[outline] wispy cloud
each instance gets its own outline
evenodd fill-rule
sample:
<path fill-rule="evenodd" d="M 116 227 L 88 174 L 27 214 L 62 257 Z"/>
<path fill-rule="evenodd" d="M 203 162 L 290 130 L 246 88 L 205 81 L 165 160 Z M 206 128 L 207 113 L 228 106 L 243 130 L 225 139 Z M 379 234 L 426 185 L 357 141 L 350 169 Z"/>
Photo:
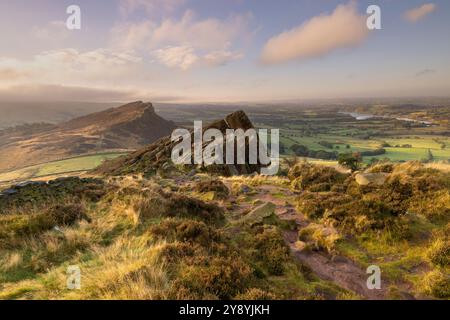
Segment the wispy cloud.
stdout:
<path fill-rule="evenodd" d="M 252 18 L 252 14 L 239 14 L 231 15 L 225 19 L 210 18 L 198 19 L 194 11 L 187 9 L 180 19 L 168 18 L 163 19 L 160 23 L 156 23 L 151 19 L 136 23 L 122 23 L 114 27 L 112 31 L 112 46 L 124 50 L 135 50 L 145 54 L 149 52 L 163 64 L 170 67 L 179 67 L 184 70 L 198 65 L 219 66 L 242 57 L 243 55 L 232 50 L 236 43 L 250 36 L 249 25 Z"/>
<path fill-rule="evenodd" d="M 15 61 L 11 60 L 4 59 L 0 59 L 0 83 L 6 81 L 14 81 L 18 80 L 23 79 L 29 76 L 28 72 L 15 67 Z"/>
<path fill-rule="evenodd" d="M 71 48 L 61 49 L 42 52 L 34 56 L 30 59 L 24 59 L 0 57 L 0 84 L 7 85 L 17 84 L 17 80 L 23 80 L 41 82 L 44 78 L 48 83 L 75 82 L 79 82 L 95 80 L 103 81 L 106 78 L 120 78 L 127 74 L 128 70 L 141 62 L 141 58 L 127 52 L 116 52 L 105 49 L 99 49 L 88 51 L 80 51 Z"/>
<path fill-rule="evenodd" d="M 203 57 L 204 62 L 208 65 L 211 66 L 222 66 L 228 64 L 229 62 L 241 59 L 245 56 L 244 55 L 243 53 L 229 51 L 227 50 L 220 50 L 218 51 L 214 51 L 207 54 Z"/>
<path fill-rule="evenodd" d="M 415 75 L 416 77 L 420 77 L 436 73 L 436 70 L 432 69 L 425 69 L 418 71 Z"/>
<path fill-rule="evenodd" d="M 119 4 L 119 8 L 122 15 L 126 16 L 138 10 L 143 9 L 148 15 L 153 15 L 170 12 L 181 6 L 185 3 L 185 0 L 120 0 Z"/>
<path fill-rule="evenodd" d="M 404 15 L 405 19 L 412 23 L 415 23 L 421 20 L 436 10 L 436 5 L 432 3 L 428 3 L 418 7 L 414 8 L 407 11 Z"/>
<path fill-rule="evenodd" d="M 43 26 L 34 26 L 31 31 L 31 35 L 39 40 L 43 40 L 46 41 L 50 40 L 55 41 L 60 41 L 65 39 L 70 36 L 70 31 L 68 30 L 64 21 L 56 20 L 50 22 Z"/>
<path fill-rule="evenodd" d="M 301 25 L 290 30 L 282 33 L 270 39 L 264 46 L 261 57 L 262 62 L 268 64 L 273 64 L 293 60 L 298 60 L 312 58 L 325 55 L 339 48 L 352 47 L 359 45 L 367 38 L 369 31 L 366 25 L 366 17 L 358 13 L 354 2 L 344 5 L 339 5 L 330 15 L 324 14 L 312 18 Z"/>
<path fill-rule="evenodd" d="M 224 50 L 213 51 L 203 55 L 196 53 L 193 47 L 186 45 L 184 46 L 176 46 L 168 47 L 156 50 L 153 53 L 154 57 L 161 63 L 166 66 L 172 68 L 178 68 L 185 71 L 197 66 L 210 66 L 208 67 L 222 66 L 232 61 L 240 59 L 244 56 L 241 53 Z"/>
<path fill-rule="evenodd" d="M 129 101 L 137 99 L 137 92 L 85 87 L 81 87 L 57 85 L 24 84 L 23 84 L 10 87 L 7 89 L 0 89 L 0 100 L 7 101 L 89 101 L 93 102 L 102 101 Z"/>

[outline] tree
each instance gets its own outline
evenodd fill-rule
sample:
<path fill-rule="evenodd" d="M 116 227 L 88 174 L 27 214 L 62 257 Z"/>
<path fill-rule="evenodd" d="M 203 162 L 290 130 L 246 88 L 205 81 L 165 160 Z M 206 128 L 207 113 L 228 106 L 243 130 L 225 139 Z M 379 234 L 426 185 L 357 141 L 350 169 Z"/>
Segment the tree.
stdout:
<path fill-rule="evenodd" d="M 349 168 L 352 172 L 357 170 L 360 166 L 362 159 L 360 153 L 344 153 L 339 155 L 338 159 L 338 163 L 343 166 Z"/>
<path fill-rule="evenodd" d="M 296 144 L 295 144 L 290 147 L 290 149 L 296 154 L 294 155 L 301 156 L 308 156 L 308 151 L 309 151 L 307 147 L 302 145 Z"/>
<path fill-rule="evenodd" d="M 427 156 L 423 161 L 424 162 L 432 162 L 434 160 L 434 156 L 430 149 L 428 149 Z"/>

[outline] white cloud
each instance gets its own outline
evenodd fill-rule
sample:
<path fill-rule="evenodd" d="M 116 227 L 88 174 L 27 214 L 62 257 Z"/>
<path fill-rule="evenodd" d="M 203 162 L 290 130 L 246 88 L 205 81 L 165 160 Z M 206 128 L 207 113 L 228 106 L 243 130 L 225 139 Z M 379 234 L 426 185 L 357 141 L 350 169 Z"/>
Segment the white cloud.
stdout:
<path fill-rule="evenodd" d="M 195 48 L 208 49 L 217 49 L 229 46 L 233 40 L 240 36 L 241 32 L 245 32 L 249 20 L 249 16 L 245 15 L 234 15 L 225 20 L 210 18 L 202 20 L 197 20 L 194 11 L 188 10 L 179 21 L 168 19 L 164 20 L 157 28 L 152 31 L 151 44 L 171 44 L 188 43 Z"/>
<path fill-rule="evenodd" d="M 187 46 L 177 46 L 175 47 L 168 47 L 163 49 L 159 49 L 154 52 L 154 56 L 163 64 L 169 67 L 174 68 L 179 68 L 183 70 L 186 70 L 190 68 L 196 63 L 198 62 L 199 58 L 194 52 L 194 48 Z"/>
<path fill-rule="evenodd" d="M 123 50 L 134 50 L 146 53 L 151 52 L 161 63 L 172 67 L 176 66 L 186 70 L 195 65 L 203 65 L 216 66 L 223 65 L 230 61 L 238 59 L 243 55 L 234 52 L 229 49 L 249 35 L 249 24 L 252 18 L 251 14 L 233 15 L 223 20 L 214 18 L 198 19 L 193 11 L 187 10 L 179 20 L 167 18 L 156 24 L 151 19 L 138 23 L 123 23 L 115 26 L 112 31 L 112 47 L 119 48 Z M 176 51 L 182 56 L 178 60 L 174 56 Z M 203 60 L 199 64 L 198 60 Z"/>
<path fill-rule="evenodd" d="M 288 31 L 286 31 L 270 39 L 265 45 L 263 49 L 261 58 L 262 62 L 269 64 L 279 63 L 292 60 L 298 60 L 311 58 L 325 55 L 339 48 L 352 47 L 359 45 L 367 38 L 369 31 L 366 25 L 366 16 L 358 13 L 354 1 L 346 5 L 339 5 L 332 14 L 328 15 L 324 14 L 319 16 L 314 17 L 303 24 Z"/>
<path fill-rule="evenodd" d="M 436 10 L 436 5 L 432 3 L 428 3 L 418 7 L 414 8 L 407 11 L 404 15 L 404 16 L 409 22 L 414 23 L 415 23 L 424 18 L 428 15 Z"/>
<path fill-rule="evenodd" d="M 204 55 L 200 55 L 196 53 L 194 48 L 185 44 L 184 46 L 171 46 L 153 51 L 153 56 L 161 63 L 166 66 L 172 68 L 178 68 L 185 71 L 194 67 L 195 66 L 207 66 L 211 67 L 227 65 L 228 62 L 243 58 L 243 54 L 224 50 L 210 52 Z"/>

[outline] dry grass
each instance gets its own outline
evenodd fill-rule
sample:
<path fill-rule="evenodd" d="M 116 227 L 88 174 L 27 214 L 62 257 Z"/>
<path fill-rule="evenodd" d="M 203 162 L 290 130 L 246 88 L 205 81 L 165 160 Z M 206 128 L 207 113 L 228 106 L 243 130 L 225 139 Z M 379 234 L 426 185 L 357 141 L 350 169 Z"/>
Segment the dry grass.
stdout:
<path fill-rule="evenodd" d="M 108 192 L 99 200 L 84 200 L 81 205 L 62 208 L 57 201 L 48 206 L 65 210 L 52 211 L 50 222 L 41 218 L 47 210 L 17 211 L 0 217 L 0 299 L 152 299 L 185 298 L 199 299 L 236 298 L 260 299 L 273 298 L 317 298 L 326 285 L 299 268 L 294 262 L 284 241 L 282 229 L 278 224 L 266 222 L 254 227 L 236 223 L 243 216 L 238 212 L 226 212 L 218 205 L 195 199 L 190 190 L 171 181 L 154 179 L 150 180 L 137 176 L 107 178 Z M 445 275 L 448 271 L 448 244 L 444 229 L 448 219 L 448 193 L 441 182 L 443 175 L 418 163 L 395 165 L 394 175 L 406 180 L 400 185 L 392 183 L 378 190 L 363 190 L 350 181 L 339 182 L 343 189 L 329 192 L 303 192 L 298 199 L 296 208 L 313 221 L 299 236 L 311 247 L 332 253 L 342 249 L 363 265 L 376 258 L 387 278 L 401 281 L 416 277 L 412 284 L 427 296 L 446 297 L 448 290 Z M 378 219 L 379 211 L 390 201 L 403 206 L 409 211 L 402 216 L 415 237 L 400 239 L 392 236 L 391 229 L 360 227 Z M 287 178 L 255 175 L 224 178 L 226 185 L 249 186 L 250 192 L 259 192 L 257 186 L 267 185 L 285 187 L 290 185 Z M 81 290 L 67 290 L 67 267 L 75 264 L 81 268 Z M 401 194 L 403 184 L 410 184 L 408 196 L 419 198 L 417 203 L 404 201 Z M 358 298 L 354 294 L 328 289 L 338 299 Z M 58 212 L 69 213 L 69 220 L 61 219 Z M 352 236 L 353 247 L 347 242 L 346 231 Z M 224 206 L 231 204 L 232 200 L 226 199 L 219 203 Z M 440 218 L 439 222 L 432 221 L 431 216 Z M 379 217 L 380 222 L 386 219 L 384 215 Z M 377 201 L 380 193 L 384 200 Z"/>
<path fill-rule="evenodd" d="M 245 184 L 251 186 L 269 185 L 282 186 L 289 186 L 289 182 L 288 178 L 277 176 L 253 175 L 255 176 L 235 176 L 227 178 L 224 178 L 224 181 L 227 181 L 231 183 L 236 183 Z"/>

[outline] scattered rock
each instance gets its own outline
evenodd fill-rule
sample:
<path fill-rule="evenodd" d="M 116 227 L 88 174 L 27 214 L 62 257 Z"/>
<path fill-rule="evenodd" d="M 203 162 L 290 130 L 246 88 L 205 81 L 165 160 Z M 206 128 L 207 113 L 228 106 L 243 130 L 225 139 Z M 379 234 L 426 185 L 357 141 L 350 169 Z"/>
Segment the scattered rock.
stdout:
<path fill-rule="evenodd" d="M 243 184 L 242 186 L 241 184 L 240 191 L 243 193 L 249 193 L 253 190 L 248 186 Z"/>
<path fill-rule="evenodd" d="M 242 218 L 243 222 L 247 223 L 251 225 L 259 224 L 263 223 L 263 220 L 272 216 L 275 215 L 275 211 L 276 205 L 271 202 L 267 202 L 250 211 L 243 219 Z"/>
<path fill-rule="evenodd" d="M 13 195 L 19 192 L 18 191 L 18 190 L 11 188 L 7 189 L 6 189 L 2 191 L 2 194 L 5 195 Z"/>
<path fill-rule="evenodd" d="M 263 202 L 263 201 L 259 199 L 255 199 L 252 203 L 254 206 L 258 206 L 264 203 Z"/>
<path fill-rule="evenodd" d="M 389 175 L 389 174 L 379 172 L 381 173 L 360 173 L 356 174 L 355 179 L 358 184 L 362 186 L 374 185 L 379 186 L 383 185 L 386 181 Z"/>
<path fill-rule="evenodd" d="M 44 185 L 47 183 L 43 181 L 26 181 L 15 185 L 13 188 L 18 189 L 16 188 L 21 188 L 29 186 L 37 186 Z"/>
<path fill-rule="evenodd" d="M 304 250 L 307 246 L 308 245 L 304 242 L 299 240 L 294 243 L 294 248 L 299 251 L 300 251 Z"/>

